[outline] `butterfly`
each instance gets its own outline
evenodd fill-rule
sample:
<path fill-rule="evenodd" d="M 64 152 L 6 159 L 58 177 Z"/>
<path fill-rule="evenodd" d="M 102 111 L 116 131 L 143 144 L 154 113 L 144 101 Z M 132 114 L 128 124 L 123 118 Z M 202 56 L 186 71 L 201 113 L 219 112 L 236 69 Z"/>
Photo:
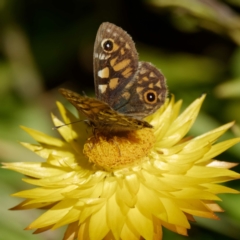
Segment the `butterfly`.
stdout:
<path fill-rule="evenodd" d="M 93 58 L 95 91 L 96 98 L 91 98 L 63 88 L 59 89 L 60 93 L 71 103 L 75 106 L 77 110 L 87 118 L 91 126 L 101 132 L 107 133 L 132 131 L 144 128 L 152 128 L 152 125 L 142 119 L 155 112 L 165 101 L 167 94 L 167 88 L 165 78 L 161 71 L 154 67 L 151 63 L 138 61 L 138 54 L 131 36 L 121 28 L 109 22 L 105 22 L 100 25 L 97 33 L 94 48 Z"/>

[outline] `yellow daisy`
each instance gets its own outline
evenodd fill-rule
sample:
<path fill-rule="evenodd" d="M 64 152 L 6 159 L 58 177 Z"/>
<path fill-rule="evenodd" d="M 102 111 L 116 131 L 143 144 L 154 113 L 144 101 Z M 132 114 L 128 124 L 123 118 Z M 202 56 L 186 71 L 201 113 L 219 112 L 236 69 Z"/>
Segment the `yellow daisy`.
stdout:
<path fill-rule="evenodd" d="M 65 126 L 58 129 L 63 139 L 54 138 L 37 131 L 23 127 L 39 144 L 22 143 L 22 144 L 46 160 L 40 163 L 31 162 L 5 163 L 5 168 L 14 170 L 28 176 L 24 181 L 38 187 L 20 192 L 12 195 L 26 199 L 13 209 L 23 209 L 42 208 L 47 209 L 42 215 L 27 227 L 27 229 L 36 229 L 37 233 L 62 226 L 68 225 L 65 235 L 64 240 L 82 239 L 86 240 L 119 239 L 127 240 L 144 239 L 148 240 L 157 239 L 162 239 L 162 226 L 181 235 L 187 235 L 187 231 L 190 227 L 189 221 L 193 221 L 195 216 L 215 219 L 219 218 L 213 213 L 223 211 L 215 202 L 221 200 L 216 194 L 223 193 L 238 193 L 238 191 L 218 184 L 231 180 L 240 178 L 240 174 L 230 170 L 236 164 L 214 160 L 215 157 L 240 141 L 240 137 L 217 143 L 216 140 L 234 124 L 229 123 L 195 138 L 185 137 L 196 118 L 205 96 L 202 96 L 191 104 L 184 112 L 180 114 L 181 101 L 175 102 L 173 97 L 169 100 L 155 113 L 146 119 L 153 126 L 153 130 L 146 128 L 120 136 L 105 136 L 99 133 L 94 136 L 79 125 L 85 123 L 77 123 Z M 59 103 L 57 104 L 65 124 L 78 120 Z M 51 116 L 56 127 L 63 123 L 54 116 Z"/>

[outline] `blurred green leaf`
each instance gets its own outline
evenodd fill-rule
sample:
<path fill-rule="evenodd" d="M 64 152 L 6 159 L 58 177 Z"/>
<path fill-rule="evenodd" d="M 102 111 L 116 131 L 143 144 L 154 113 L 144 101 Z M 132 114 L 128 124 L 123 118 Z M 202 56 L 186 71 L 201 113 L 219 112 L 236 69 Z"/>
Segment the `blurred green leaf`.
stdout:
<path fill-rule="evenodd" d="M 214 91 L 217 97 L 222 98 L 240 98 L 240 78 L 237 79 L 229 80 L 224 83 L 221 84 L 216 87 Z"/>
<path fill-rule="evenodd" d="M 169 54 L 163 52 L 158 49 L 140 45 L 139 48 L 140 56 L 140 60 L 149 61 L 153 63 L 157 67 L 162 70 L 163 74 L 166 76 L 168 85 L 170 90 L 176 88 L 180 86 L 189 88 L 197 85 L 198 84 L 203 84 L 213 82 L 217 76 L 220 76 L 224 69 L 224 67 L 218 60 L 211 58 L 183 53 Z"/>
<path fill-rule="evenodd" d="M 187 28 L 186 21 L 181 21 L 182 16 L 187 17 L 188 21 L 193 21 L 191 22 L 211 31 L 216 32 L 220 34 L 227 34 L 234 41 L 238 44 L 240 44 L 240 18 L 236 12 L 227 5 L 222 2 L 215 0 L 210 0 L 206 1 L 202 0 L 177 0 L 173 1 L 165 0 L 151 0 L 147 2 L 155 7 L 164 8 L 171 8 L 174 14 L 175 22 L 181 29 L 190 29 L 189 27 Z"/>

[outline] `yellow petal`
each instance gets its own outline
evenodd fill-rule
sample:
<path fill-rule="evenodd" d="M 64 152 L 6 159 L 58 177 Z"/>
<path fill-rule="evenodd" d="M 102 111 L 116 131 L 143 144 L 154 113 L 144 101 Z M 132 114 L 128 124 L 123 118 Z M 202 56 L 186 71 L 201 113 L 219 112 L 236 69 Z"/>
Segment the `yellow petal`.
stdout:
<path fill-rule="evenodd" d="M 32 223 L 28 226 L 28 230 L 29 229 L 39 228 L 54 224 L 59 221 L 60 221 L 60 219 L 64 217 L 72 207 L 75 204 L 76 200 L 73 200 L 69 199 L 67 200 L 61 201 L 61 202 L 57 204 L 52 208 L 46 212 L 44 213 Z"/>
<path fill-rule="evenodd" d="M 227 140 L 216 144 L 212 146 L 211 150 L 200 160 L 199 159 L 198 163 L 202 162 L 201 163 L 209 159 L 211 159 L 223 152 L 227 149 L 240 142 L 240 138 L 236 138 L 228 140 Z"/>
<path fill-rule="evenodd" d="M 191 214 L 197 216 L 209 218 L 215 219 L 219 219 L 218 218 L 212 211 L 208 206 L 198 199 L 187 199 L 189 200 L 174 199 L 175 202 L 179 207 L 183 211 L 189 214 Z"/>
<path fill-rule="evenodd" d="M 236 194 L 240 193 L 240 192 L 236 190 L 222 185 L 210 183 L 204 183 L 206 184 L 201 184 L 201 186 L 203 186 L 207 188 L 208 190 L 209 191 L 216 194 L 223 193 L 229 193 Z"/>
<path fill-rule="evenodd" d="M 161 222 L 162 226 L 163 226 L 168 229 L 172 231 L 182 235 L 187 236 L 187 229 L 183 227 L 171 224 L 167 222 Z"/>
<path fill-rule="evenodd" d="M 79 222 L 75 222 L 70 224 L 69 224 L 67 229 L 64 235 L 64 236 L 63 240 L 73 240 L 77 237 L 78 233 L 78 228 L 79 230 L 78 223 Z"/>
<path fill-rule="evenodd" d="M 57 101 L 56 103 L 59 111 L 63 119 L 66 124 L 70 123 L 75 122 L 79 119 L 77 118 L 69 111 L 62 105 L 63 104 Z M 57 126 L 56 124 L 55 126 Z"/>
<path fill-rule="evenodd" d="M 125 181 L 124 183 L 128 189 L 132 194 L 136 194 L 138 192 L 139 188 L 139 180 L 136 174 L 134 173 L 132 174 L 130 174 L 125 177 Z"/>
<path fill-rule="evenodd" d="M 62 147 L 66 144 L 64 142 L 57 138 L 52 137 L 36 130 L 32 129 L 22 126 L 21 127 L 21 128 L 34 138 L 37 142 L 52 146 L 57 147 Z"/>
<path fill-rule="evenodd" d="M 101 196 L 104 198 L 110 198 L 116 191 L 117 187 L 117 183 L 116 179 L 112 177 L 107 177 L 109 178 L 106 178 L 103 184 L 102 189 Z"/>
<path fill-rule="evenodd" d="M 71 208 L 73 209 L 70 209 L 68 213 L 59 220 L 52 228 L 53 230 L 62 226 L 73 223 L 79 220 L 79 217 L 81 212 L 80 210 L 76 208 Z"/>
<path fill-rule="evenodd" d="M 181 198 L 184 199 L 188 200 L 189 199 L 197 199 L 214 200 L 219 200 L 221 199 L 214 194 L 210 192 L 195 188 L 185 188 L 183 189 L 172 193 L 176 198 L 181 199 Z"/>
<path fill-rule="evenodd" d="M 229 169 L 234 167 L 238 165 L 238 163 L 227 162 L 215 160 L 212 161 L 208 164 L 206 165 L 209 167 L 223 168 L 227 168 Z"/>
<path fill-rule="evenodd" d="M 230 122 L 230 123 L 224 125 L 220 127 L 208 132 L 197 137 L 193 139 L 191 139 L 185 147 L 184 145 L 184 150 L 192 149 L 197 149 L 202 147 L 206 145 L 206 144 L 208 145 L 213 143 L 225 132 L 231 127 L 233 126 L 234 122 Z"/>
<path fill-rule="evenodd" d="M 64 124 L 60 121 L 52 114 L 52 119 L 53 121 L 56 126 L 63 126 L 57 129 L 58 131 L 65 140 L 65 141 L 69 143 L 74 150 L 81 156 L 79 157 L 84 157 L 82 150 L 82 146 L 85 141 L 86 141 L 87 137 L 88 136 L 84 137 L 83 138 L 83 134 L 79 136 L 77 132 L 75 132 L 71 126 L 72 125 L 62 125 Z"/>
<path fill-rule="evenodd" d="M 153 226 L 152 219 L 150 214 L 142 213 L 139 209 L 135 207 L 136 208 L 131 208 L 128 213 L 127 220 L 140 234 L 144 239 L 149 240 L 153 238 Z"/>
<path fill-rule="evenodd" d="M 61 200 L 64 198 L 62 193 L 70 191 L 78 187 L 74 185 L 69 185 L 71 186 L 67 186 L 64 188 L 55 189 L 41 188 L 37 188 L 23 191 L 13 194 L 13 196 L 15 196 L 25 198 L 29 198 L 33 200 L 29 200 L 28 203 L 31 204 L 43 202 L 56 202 Z"/>
<path fill-rule="evenodd" d="M 119 206 L 116 201 L 116 197 L 117 196 L 113 195 L 112 196 L 107 202 L 106 211 L 107 219 L 107 223 L 113 234 L 116 240 L 119 239 L 120 239 L 122 229 L 124 225 L 126 218 L 123 214 L 120 207 Z"/>
<path fill-rule="evenodd" d="M 159 196 L 161 195 L 154 191 L 149 189 L 143 185 L 142 184 L 139 190 L 137 206 L 142 209 L 144 209 L 152 214 L 156 216 L 162 220 L 166 221 L 168 220 L 166 212 L 164 207 L 159 198 Z"/>
<path fill-rule="evenodd" d="M 25 200 L 23 201 L 19 204 L 9 209 L 12 210 L 23 210 L 37 208 L 35 209 L 39 208 L 43 208 L 47 207 L 51 204 L 53 203 L 48 204 L 50 203 L 41 203 L 43 202 L 39 203 L 32 204 L 28 203 L 31 201 L 29 200 Z"/>
<path fill-rule="evenodd" d="M 133 227 L 126 224 L 123 227 L 121 234 L 121 239 L 124 240 L 130 240 L 128 239 L 134 240 L 138 240 L 140 239 L 140 235 L 137 230 L 136 231 Z"/>
<path fill-rule="evenodd" d="M 33 185 L 38 186 L 54 188 L 64 187 L 71 184 L 79 184 L 81 180 L 79 179 L 77 174 L 75 173 L 77 172 L 70 172 L 63 174 L 41 179 L 31 179 L 33 178 L 24 179 L 22 180 Z"/>
<path fill-rule="evenodd" d="M 88 130 L 90 131 L 85 130 L 88 125 L 86 124 L 85 124 L 84 120 L 77 118 L 69 111 L 59 102 L 57 102 L 57 106 L 66 125 L 67 123 L 69 127 L 74 133 L 76 133 L 78 141 L 83 144 L 89 136 L 90 134 L 91 136 L 91 129 Z M 61 130 L 61 128 L 58 128 L 59 132 L 62 133 Z M 55 126 L 59 126 L 57 125 L 55 124 Z M 66 133 L 65 136 L 66 137 L 67 137 Z M 84 132 L 83 130 L 84 128 Z"/>
<path fill-rule="evenodd" d="M 205 203 L 205 204 L 211 211 L 216 212 L 224 212 L 224 211 L 218 204 L 211 202 L 212 203 L 208 202 L 210 203 Z"/>
<path fill-rule="evenodd" d="M 105 205 L 90 217 L 89 226 L 89 233 L 90 239 L 98 240 L 102 240 L 104 237 L 108 232 L 110 230 L 107 224 L 106 213 L 106 205 Z"/>
<path fill-rule="evenodd" d="M 174 145 L 180 141 L 185 135 L 188 131 L 193 122 L 190 121 L 188 121 L 186 122 L 180 126 L 179 125 L 179 129 L 171 134 L 167 133 L 166 134 L 162 140 L 158 141 L 157 147 L 158 146 L 165 147 L 170 146 L 170 147 Z"/>
<path fill-rule="evenodd" d="M 82 209 L 79 221 L 80 224 L 81 222 L 81 224 L 87 220 L 87 218 L 88 218 L 94 214 L 98 211 L 105 205 L 106 201 L 105 199 L 102 199 L 101 202 L 100 202 L 96 204 L 88 204 Z"/>
<path fill-rule="evenodd" d="M 44 145 L 45 144 L 38 145 L 26 143 L 21 143 L 23 146 L 29 149 L 34 152 L 41 157 L 45 159 L 48 159 L 50 155 L 54 156 L 58 156 L 62 158 L 67 157 L 75 157 L 69 144 L 63 144 L 61 148 L 55 147 L 56 146 Z"/>
<path fill-rule="evenodd" d="M 184 148 L 180 153 L 171 155 L 172 156 L 164 156 L 164 158 L 167 162 L 172 163 L 176 163 L 180 165 L 183 164 L 189 163 L 193 163 L 200 159 L 211 149 L 211 145 L 209 144 L 205 145 L 207 146 L 203 146 L 200 148 L 194 148 L 188 149 L 188 151 Z"/>
<path fill-rule="evenodd" d="M 187 122 L 189 122 L 188 126 L 188 130 L 186 129 L 187 132 L 194 122 L 197 116 L 204 99 L 206 95 L 202 95 L 202 96 L 194 101 L 190 106 L 185 109 L 183 113 L 179 114 L 181 115 L 176 119 L 167 133 L 167 136 L 169 136 L 177 132 L 181 127 L 183 125 Z"/>
<path fill-rule="evenodd" d="M 49 164 L 45 163 L 40 163 L 22 162 L 18 162 L 14 163 L 1 163 L 5 166 L 2 168 L 7 168 L 26 175 L 31 177 L 40 178 L 52 176 L 54 176 L 66 173 L 67 172 L 63 169 L 51 167 Z"/>
<path fill-rule="evenodd" d="M 160 198 L 160 199 L 166 210 L 168 222 L 172 224 L 186 228 L 190 228 L 190 225 L 186 217 L 176 204 L 175 205 L 174 200 L 167 198 Z"/>
<path fill-rule="evenodd" d="M 131 191 L 130 192 L 126 186 L 125 184 L 122 188 L 118 187 L 116 191 L 116 198 L 123 202 L 125 204 L 129 207 L 132 208 L 136 204 L 137 198 L 137 197 L 132 194 Z"/>
<path fill-rule="evenodd" d="M 233 171 L 226 169 L 218 168 L 206 167 L 198 166 L 194 166 L 187 172 L 186 176 L 188 176 L 198 178 L 200 179 L 207 178 L 226 177 L 225 176 L 229 178 L 239 178 L 240 176 L 240 174 L 237 173 Z"/>

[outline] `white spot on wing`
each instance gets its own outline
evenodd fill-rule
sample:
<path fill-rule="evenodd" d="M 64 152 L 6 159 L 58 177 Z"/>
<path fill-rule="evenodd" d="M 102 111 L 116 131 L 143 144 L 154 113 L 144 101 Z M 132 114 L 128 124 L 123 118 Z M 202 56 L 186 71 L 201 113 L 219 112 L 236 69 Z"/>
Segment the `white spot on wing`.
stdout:
<path fill-rule="evenodd" d="M 101 60 L 105 59 L 105 57 L 106 55 L 102 53 L 99 55 L 99 59 Z"/>
<path fill-rule="evenodd" d="M 111 55 L 106 55 L 105 58 L 105 60 L 111 57 Z"/>
<path fill-rule="evenodd" d="M 99 85 L 98 87 L 100 92 L 103 93 L 106 91 L 107 85 L 108 84 L 103 84 L 105 85 Z"/>
<path fill-rule="evenodd" d="M 98 77 L 103 78 L 108 78 L 109 76 L 109 68 L 107 67 L 103 69 L 98 71 Z"/>
<path fill-rule="evenodd" d="M 111 28 L 110 30 L 108 27 L 107 32 L 111 32 Z"/>
<path fill-rule="evenodd" d="M 100 60 L 104 60 L 108 59 L 111 55 L 105 55 L 104 53 L 100 53 L 102 54 L 99 54 L 99 58 Z"/>
<path fill-rule="evenodd" d="M 101 70 L 98 71 L 98 76 L 101 78 L 103 78 L 103 71 Z M 100 87 L 100 86 L 99 85 L 99 87 Z"/>
<path fill-rule="evenodd" d="M 94 58 L 98 58 L 98 53 L 94 53 Z"/>

